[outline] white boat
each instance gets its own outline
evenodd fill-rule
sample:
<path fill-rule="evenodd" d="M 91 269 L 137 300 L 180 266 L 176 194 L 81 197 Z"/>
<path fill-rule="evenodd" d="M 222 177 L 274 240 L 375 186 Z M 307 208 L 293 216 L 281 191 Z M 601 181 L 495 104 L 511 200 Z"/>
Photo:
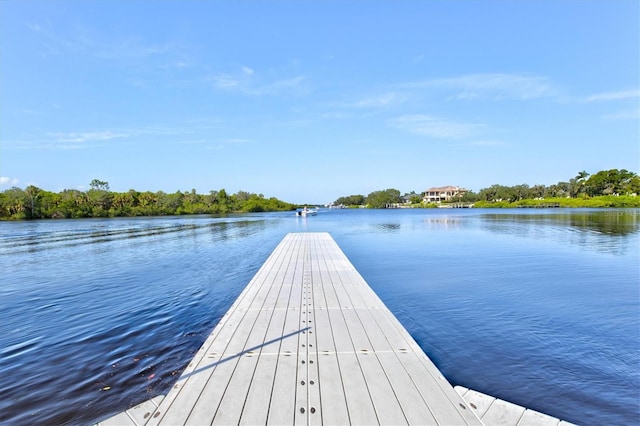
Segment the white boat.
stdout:
<path fill-rule="evenodd" d="M 308 216 L 316 215 L 318 211 L 317 209 L 308 209 L 306 206 L 301 210 L 296 211 L 296 215 L 299 216 L 305 217 Z"/>

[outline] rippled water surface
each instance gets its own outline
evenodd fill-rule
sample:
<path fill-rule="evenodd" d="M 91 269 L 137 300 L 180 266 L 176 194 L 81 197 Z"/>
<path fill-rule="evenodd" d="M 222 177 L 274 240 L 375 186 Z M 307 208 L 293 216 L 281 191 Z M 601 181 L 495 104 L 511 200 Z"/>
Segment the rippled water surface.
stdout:
<path fill-rule="evenodd" d="M 410 210 L 326 210 L 311 218 L 297 218 L 291 212 L 217 217 L 186 217 L 49 221 L 0 223 L 0 424 L 90 424 L 160 394 L 166 394 L 200 345 L 281 239 L 289 232 L 328 231 L 360 272 L 450 381 L 580 424 L 640 424 L 640 210 Z"/>

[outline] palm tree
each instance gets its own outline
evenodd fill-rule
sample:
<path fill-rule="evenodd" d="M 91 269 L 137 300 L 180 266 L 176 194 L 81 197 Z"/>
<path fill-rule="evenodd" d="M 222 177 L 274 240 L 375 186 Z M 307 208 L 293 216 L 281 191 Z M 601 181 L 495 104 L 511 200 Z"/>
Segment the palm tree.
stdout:
<path fill-rule="evenodd" d="M 589 175 L 590 174 L 583 170 L 578 173 L 575 179 L 575 195 L 573 196 L 577 196 L 577 195 L 585 192 L 585 185 L 586 179 Z"/>
<path fill-rule="evenodd" d="M 581 171 L 577 174 L 576 179 L 577 180 L 579 181 L 585 179 L 589 176 L 589 175 L 590 174 L 583 170 L 584 171 Z"/>

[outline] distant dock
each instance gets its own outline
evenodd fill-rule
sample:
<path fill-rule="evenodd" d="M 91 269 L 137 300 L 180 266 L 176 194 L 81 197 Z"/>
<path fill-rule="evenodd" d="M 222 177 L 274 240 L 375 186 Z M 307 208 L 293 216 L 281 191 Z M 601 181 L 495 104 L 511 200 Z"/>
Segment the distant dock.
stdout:
<path fill-rule="evenodd" d="M 268 424 L 342 425 L 350 424 L 483 425 L 478 405 L 494 419 L 507 418 L 500 402 L 489 412 L 488 400 L 465 388 L 454 389 L 399 322 L 367 284 L 328 233 L 291 233 L 283 239 L 215 328 L 167 395 L 155 398 L 99 423 L 99 425 Z M 560 420 L 524 409 L 509 413 L 509 423 L 485 423 L 490 424 L 559 424 Z"/>

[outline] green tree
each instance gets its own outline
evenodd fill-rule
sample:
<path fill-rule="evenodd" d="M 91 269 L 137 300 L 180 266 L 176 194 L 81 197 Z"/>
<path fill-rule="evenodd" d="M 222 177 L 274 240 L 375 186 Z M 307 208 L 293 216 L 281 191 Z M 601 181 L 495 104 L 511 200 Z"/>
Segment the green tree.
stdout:
<path fill-rule="evenodd" d="M 612 170 L 601 171 L 595 174 L 591 175 L 585 184 L 586 192 L 589 196 L 638 193 L 640 190 L 640 179 L 637 174 L 626 170 L 610 169 Z"/>
<path fill-rule="evenodd" d="M 521 200 L 531 198 L 531 191 L 529 185 L 525 184 L 519 184 L 521 185 L 516 185 L 510 188 L 510 194 L 509 201 L 512 202 Z"/>
<path fill-rule="evenodd" d="M 27 219 L 27 194 L 21 188 L 13 187 L 3 192 L 3 196 L 0 200 L 2 203 L 0 210 L 4 216 L 13 219 Z"/>
<path fill-rule="evenodd" d="M 28 218 L 33 219 L 40 218 L 42 217 L 39 206 L 39 198 L 41 194 L 42 190 L 34 185 L 30 185 L 25 189 L 25 194 L 27 197 Z"/>
<path fill-rule="evenodd" d="M 93 179 L 90 184 L 90 189 L 95 190 L 109 191 L 109 183 L 106 181 L 102 181 L 98 179 Z"/>
<path fill-rule="evenodd" d="M 561 198 L 569 196 L 570 191 L 569 190 L 569 182 L 559 182 L 556 184 L 551 185 L 545 190 L 544 197 L 547 198 L 559 197 Z"/>
<path fill-rule="evenodd" d="M 364 205 L 365 203 L 365 197 L 362 195 L 351 195 L 349 196 L 341 197 L 334 201 L 334 205 L 357 206 Z"/>
<path fill-rule="evenodd" d="M 418 194 L 413 194 L 409 195 L 409 202 L 412 204 L 420 204 L 422 201 L 422 197 Z"/>
<path fill-rule="evenodd" d="M 470 190 L 465 192 L 460 196 L 458 201 L 466 203 L 472 203 L 478 201 L 480 198 L 479 194 L 477 194 Z"/>
<path fill-rule="evenodd" d="M 493 202 L 501 200 L 508 199 L 510 195 L 508 188 L 502 185 L 495 184 L 487 188 L 480 189 L 478 196 L 480 200 L 486 201 Z"/>
<path fill-rule="evenodd" d="M 400 191 L 396 189 L 388 189 L 384 190 L 371 192 L 367 197 L 366 200 L 367 205 L 371 208 L 385 208 L 390 205 L 400 203 L 402 202 Z"/>
<path fill-rule="evenodd" d="M 185 197 L 182 192 L 178 191 L 172 194 L 167 194 L 161 191 L 157 192 L 157 204 L 159 212 L 162 214 L 170 215 L 177 214 L 184 202 Z"/>
<path fill-rule="evenodd" d="M 65 189 L 60 195 L 60 200 L 58 205 L 61 215 L 67 218 L 76 218 L 91 217 L 91 210 L 86 193 L 72 189 Z"/>
<path fill-rule="evenodd" d="M 113 194 L 108 191 L 108 183 L 95 180 L 91 184 L 91 189 L 87 191 L 87 199 L 91 209 L 91 217 L 105 217 L 109 216 L 109 211 L 111 208 L 113 198 Z"/>
<path fill-rule="evenodd" d="M 547 189 L 545 185 L 541 185 L 537 184 L 539 185 L 534 185 L 530 190 L 530 194 L 532 198 L 543 198 Z"/>

